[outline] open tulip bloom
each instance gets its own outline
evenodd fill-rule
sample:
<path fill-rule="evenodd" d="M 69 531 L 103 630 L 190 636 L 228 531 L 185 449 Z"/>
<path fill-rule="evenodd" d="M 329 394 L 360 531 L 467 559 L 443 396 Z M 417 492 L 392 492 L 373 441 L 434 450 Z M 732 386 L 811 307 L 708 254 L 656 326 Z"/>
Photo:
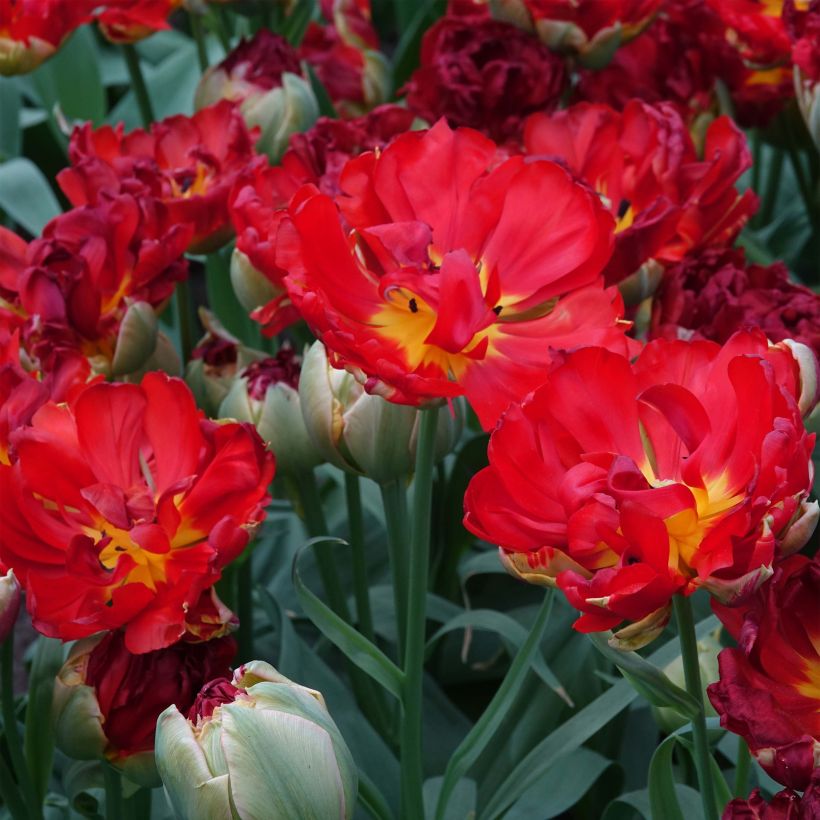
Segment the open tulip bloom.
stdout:
<path fill-rule="evenodd" d="M 376 820 L 820 820 L 820 491 L 814 451 L 820 412 L 820 0 L 0 0 L 0 820 L 348 820 L 371 815 Z"/>

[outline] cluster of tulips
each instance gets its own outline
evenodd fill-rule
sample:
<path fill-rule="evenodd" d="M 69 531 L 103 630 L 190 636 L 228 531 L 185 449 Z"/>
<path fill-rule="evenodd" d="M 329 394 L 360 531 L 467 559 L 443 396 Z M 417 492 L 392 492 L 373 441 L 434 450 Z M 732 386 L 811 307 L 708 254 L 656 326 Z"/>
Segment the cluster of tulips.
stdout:
<path fill-rule="evenodd" d="M 130 100 L 144 127 L 76 121 L 48 111 L 64 134 L 67 162 L 54 181 L 68 207 L 34 234 L 7 208 L 0 236 L 0 630 L 3 639 L 0 795 L 13 820 L 45 817 L 57 804 L 52 747 L 89 770 L 107 817 L 351 818 L 358 809 L 380 819 L 515 816 L 541 769 L 531 767 L 534 744 L 517 752 L 518 785 L 481 795 L 466 775 L 503 731 L 532 669 L 571 703 L 540 655 L 559 593 L 613 675 L 621 674 L 653 705 L 676 716 L 651 765 L 648 795 L 652 818 L 683 818 L 667 740 L 678 743 L 678 778 L 692 760 L 703 820 L 807 820 L 820 816 L 820 564 L 812 538 L 819 515 L 812 457 L 820 396 L 820 297 L 793 274 L 820 279 L 820 0 L 450 0 L 442 17 L 431 4 L 358 0 L 0 0 L 0 92 L 41 74 L 82 26 L 109 62 L 124 59 Z M 540 603 L 499 683 L 441 771 L 430 769 L 424 732 L 435 610 L 467 604 L 444 631 L 497 623 L 498 611 L 472 621 L 464 587 L 432 588 L 436 562 L 454 566 L 487 557 Z M 263 603 L 281 637 L 299 620 L 327 645 L 360 720 L 399 760 L 397 800 L 363 763 L 339 713 L 335 724 L 315 679 L 294 682 L 280 672 L 287 654 L 254 660 Z M 195 40 L 202 73 L 188 112 L 157 118 L 145 50 L 159 31 Z M 310 545 L 283 561 L 302 612 L 256 585 L 253 556 L 286 512 L 287 530 Z M 805 253 L 782 262 L 763 247 L 787 170 L 809 227 Z M 22 600 L 38 641 L 29 693 L 14 700 L 14 635 Z M 381 501 L 378 583 L 391 591 L 380 605 L 366 546 L 362 491 Z M 715 749 L 721 728 L 739 736 L 734 793 L 727 785 Z M 664 634 L 676 635 L 678 659 L 664 672 L 643 650 Z M 721 638 L 697 632 L 692 600 L 710 601 Z M 328 524 L 328 488 L 344 485 L 345 522 Z M 463 505 L 463 530 L 442 535 L 442 515 Z M 450 481 L 469 446 L 475 454 L 455 494 Z M 317 572 L 313 593 L 299 574 L 309 555 Z M 329 539 L 343 531 L 349 552 Z"/>

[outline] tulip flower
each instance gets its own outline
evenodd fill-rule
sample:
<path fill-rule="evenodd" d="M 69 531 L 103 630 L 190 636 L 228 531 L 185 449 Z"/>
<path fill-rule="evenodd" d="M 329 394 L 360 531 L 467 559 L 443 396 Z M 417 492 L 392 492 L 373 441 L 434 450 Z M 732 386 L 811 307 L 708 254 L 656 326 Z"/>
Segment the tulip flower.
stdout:
<path fill-rule="evenodd" d="M 0 75 L 16 75 L 30 72 L 56 53 L 62 44 L 74 30 L 90 19 L 93 4 L 78 0 L 0 0 Z"/>
<path fill-rule="evenodd" d="M 251 425 L 211 422 L 202 418 L 185 383 L 158 373 L 148 373 L 139 384 L 93 384 L 65 404 L 46 403 L 27 426 L 18 429 L 9 436 L 17 459 L 10 465 L 0 465 L 0 489 L 7 502 L 0 506 L 0 559 L 15 572 L 26 592 L 26 603 L 36 628 L 47 635 L 67 640 L 86 637 L 105 629 L 125 628 L 125 648 L 136 654 L 169 646 L 182 636 L 202 594 L 220 578 L 222 568 L 241 553 L 264 514 L 268 487 L 274 472 L 273 459 Z"/>
<path fill-rule="evenodd" d="M 542 380 L 552 349 L 597 343 L 627 351 L 619 296 L 601 288 L 600 274 L 611 253 L 613 221 L 596 196 L 555 163 L 514 157 L 502 162 L 495 144 L 474 130 L 449 128 L 442 120 L 429 131 L 404 133 L 379 153 L 366 153 L 348 162 L 342 176 L 343 193 L 334 200 L 306 185 L 294 196 L 277 234 L 276 265 L 289 273 L 285 281 L 291 300 L 326 347 L 333 366 L 348 369 L 372 392 L 398 403 L 417 405 L 465 394 L 484 427 L 490 429 L 510 402 L 523 396 Z"/>
<path fill-rule="evenodd" d="M 496 17 L 513 22 L 525 29 L 536 33 L 545 44 L 554 50 L 577 56 L 582 64 L 597 68 L 607 64 L 618 47 L 639 35 L 662 6 L 662 0 L 490 0 L 490 7 Z"/>
<path fill-rule="evenodd" d="M 143 39 L 160 30 L 168 29 L 170 26 L 167 19 L 171 13 L 182 5 L 183 0 L 104 0 L 95 16 L 101 31 L 107 39 L 114 43 L 132 43 Z"/>
<path fill-rule="evenodd" d="M 357 790 L 356 766 L 339 731 L 328 712 L 322 694 L 288 680 L 268 664 L 256 660 L 237 669 L 230 683 L 219 680 L 205 686 L 187 716 L 173 705 L 158 717 L 156 736 L 156 765 L 176 814 L 183 820 L 199 820 L 204 817 L 232 817 L 241 820 L 285 820 L 304 817 L 341 820 L 353 817 Z"/>
<path fill-rule="evenodd" d="M 260 137 L 256 144 L 257 150 L 266 154 L 274 163 L 280 159 L 291 134 L 307 130 L 318 117 L 318 104 L 309 82 L 303 76 L 297 53 L 284 38 L 261 28 L 251 40 L 242 40 L 222 62 L 208 68 L 200 81 L 195 94 L 195 107 L 199 109 L 215 104 L 224 99 L 237 103 L 248 128 L 260 128 Z"/>
<path fill-rule="evenodd" d="M 505 565 L 517 576 L 535 583 L 558 586 L 582 614 L 574 627 L 582 632 L 603 631 L 630 622 L 614 640 L 633 649 L 656 637 L 667 623 L 673 594 L 690 594 L 701 586 L 728 604 L 744 598 L 772 575 L 775 562 L 804 546 L 818 521 L 818 502 L 811 502 L 813 436 L 805 432 L 798 400 L 803 391 L 801 368 L 811 367 L 809 377 L 816 384 L 815 362 L 795 357 L 789 345 L 771 346 L 759 330 L 736 333 L 723 347 L 713 343 L 656 340 L 647 345 L 633 364 L 625 357 L 592 347 L 568 353 L 553 366 L 542 387 L 509 409 L 490 438 L 489 465 L 472 479 L 465 498 L 465 525 L 472 533 L 500 545 Z"/>
<path fill-rule="evenodd" d="M 347 371 L 336 369 L 329 364 L 327 352 L 321 342 L 315 342 L 306 354 L 299 383 L 299 394 L 304 423 L 311 440 L 324 459 L 349 473 L 367 476 L 378 483 L 407 478 L 414 470 L 420 412 L 415 408 L 389 402 L 381 397 L 368 394 L 359 382 Z M 463 406 L 457 400 L 439 409 L 435 460 L 440 460 L 455 447 L 463 427 Z"/>
<path fill-rule="evenodd" d="M 283 347 L 275 357 L 260 358 L 251 363 L 240 372 L 220 405 L 219 415 L 224 418 L 232 418 L 253 424 L 275 457 L 279 474 L 293 475 L 307 472 L 323 461 L 321 454 L 313 444 L 303 421 L 298 389 L 300 378 L 300 362 L 291 348 Z"/>
<path fill-rule="evenodd" d="M 791 43 L 791 55 L 794 66 L 794 82 L 797 100 L 809 132 L 820 151 L 820 4 L 815 0 L 807 5 L 796 0 L 786 0 L 783 4 L 783 18 Z"/>
<path fill-rule="evenodd" d="M 820 560 L 794 555 L 780 563 L 771 579 L 751 598 L 735 607 L 714 605 L 715 612 L 739 644 L 737 648 L 724 649 L 719 655 L 720 679 L 708 688 L 709 697 L 721 719 L 721 725 L 742 736 L 759 763 L 773 779 L 792 789 L 806 790 L 820 763 L 820 687 Z"/>
<path fill-rule="evenodd" d="M 148 130 L 137 128 L 125 135 L 122 125 L 93 128 L 89 122 L 74 129 L 69 146 L 71 166 L 58 174 L 58 184 L 73 205 L 96 204 L 120 192 L 129 192 L 154 207 L 166 226 L 187 226 L 192 233 L 188 250 L 193 253 L 205 253 L 215 250 L 230 239 L 232 233 L 228 212 L 228 195 L 240 172 L 267 162 L 254 153 L 255 131 L 249 131 L 239 111 L 231 102 L 223 101 L 189 116 L 176 115 L 154 123 Z"/>
<path fill-rule="evenodd" d="M 119 769 L 132 781 L 152 787 L 160 785 L 153 754 L 156 721 L 160 713 L 172 704 L 184 711 L 189 710 L 204 683 L 220 677 L 227 679 L 231 675 L 230 665 L 236 653 L 236 642 L 229 636 L 196 643 L 181 641 L 163 649 L 137 655 L 128 652 L 121 630 L 75 642 L 56 680 L 54 698 L 55 731 L 58 747 L 70 757 L 83 760 L 104 759 Z"/>
<path fill-rule="evenodd" d="M 770 802 L 766 801 L 759 788 L 755 789 L 747 800 L 740 798 L 731 801 L 724 810 L 721 820 L 813 820 L 820 815 L 820 770 L 818 768 L 811 784 L 802 795 L 790 789 L 783 790 L 774 795 Z"/>

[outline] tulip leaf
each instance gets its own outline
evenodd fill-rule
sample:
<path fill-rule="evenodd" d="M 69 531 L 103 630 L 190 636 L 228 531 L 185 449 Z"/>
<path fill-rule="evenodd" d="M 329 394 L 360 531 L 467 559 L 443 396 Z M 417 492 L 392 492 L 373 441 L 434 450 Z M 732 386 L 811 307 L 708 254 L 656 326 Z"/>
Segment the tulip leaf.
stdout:
<path fill-rule="evenodd" d="M 64 647 L 59 640 L 40 636 L 36 647 L 29 682 L 29 695 L 26 713 L 24 748 L 26 760 L 36 790 L 41 797 L 45 795 L 51 774 L 54 748 L 54 727 L 52 717 L 52 706 L 54 681 L 64 661 Z"/>
<path fill-rule="evenodd" d="M 309 63 L 305 63 L 310 83 L 318 104 L 320 115 L 334 119 L 338 118 L 338 114 L 334 106 L 331 98 L 327 90 L 313 68 Z"/>
<path fill-rule="evenodd" d="M 699 713 L 700 707 L 696 699 L 683 689 L 674 684 L 662 671 L 635 652 L 618 650 L 608 644 L 606 633 L 591 633 L 588 637 L 596 649 L 605 657 L 614 663 L 626 678 L 636 689 L 643 696 L 653 705 L 672 708 L 685 717 L 691 719 Z"/>
<path fill-rule="evenodd" d="M 651 760 L 648 776 L 648 787 L 651 817 L 666 820 L 686 820 L 678 801 L 672 767 L 674 750 L 678 742 L 677 736 L 671 734 L 658 746 Z"/>
<path fill-rule="evenodd" d="M 611 801 L 607 806 L 601 817 L 601 820 L 634 820 L 636 814 L 645 820 L 654 820 L 651 813 L 648 790 L 644 789 L 638 791 L 628 792 Z M 675 791 L 679 805 L 685 817 L 694 819 L 702 817 L 702 806 L 699 793 L 690 787 L 682 784 L 675 784 Z"/>
<path fill-rule="evenodd" d="M 298 569 L 299 559 L 304 551 L 318 543 L 348 544 L 343 539 L 324 537 L 310 539 L 294 556 L 292 568 L 292 580 L 301 604 L 306 614 L 318 629 L 347 657 L 356 665 L 397 698 L 401 697 L 404 676 L 402 672 L 382 651 L 337 615 L 312 592 L 306 586 L 300 576 Z"/>
<path fill-rule="evenodd" d="M 315 0 L 298 0 L 293 9 L 287 17 L 282 27 L 281 33 L 290 44 L 297 47 L 301 44 L 308 26 L 314 15 L 315 11 Z"/>
<path fill-rule="evenodd" d="M 381 792 L 373 781 L 359 768 L 359 778 L 358 799 L 360 804 L 377 820 L 392 820 L 393 815 L 390 807 Z"/>
<path fill-rule="evenodd" d="M 624 680 L 610 688 L 550 733 L 523 757 L 494 792 L 480 816 L 484 820 L 493 820 L 503 814 L 522 795 L 545 775 L 556 761 L 575 750 L 633 702 L 638 695 L 628 682 Z M 661 667 L 671 662 L 680 651 L 678 641 L 675 637 L 650 656 L 649 661 Z M 714 629 L 718 622 L 716 616 L 709 616 L 698 624 L 696 631 L 699 637 Z"/>
<path fill-rule="evenodd" d="M 421 41 L 424 33 L 437 18 L 441 17 L 445 9 L 445 0 L 425 0 L 420 3 L 416 0 L 397 0 L 397 20 L 408 19 L 399 29 L 402 33 L 393 55 L 393 88 L 398 92 L 418 64 Z M 411 19 L 409 15 L 415 6 L 415 12 Z"/>
<path fill-rule="evenodd" d="M 477 802 L 477 785 L 473 779 L 463 778 L 456 784 L 447 802 L 447 810 L 442 816 L 442 820 L 461 820 L 474 816 Z M 436 816 L 435 811 L 440 799 L 441 791 L 444 785 L 445 777 L 434 777 L 425 781 L 423 791 L 426 818 L 432 818 Z"/>
<path fill-rule="evenodd" d="M 20 153 L 21 143 L 21 126 L 20 122 L 21 98 L 19 87 L 13 80 L 0 76 L 0 110 L 3 114 L 0 118 L 0 161 L 16 156 Z"/>
<path fill-rule="evenodd" d="M 21 228 L 34 235 L 39 234 L 46 223 L 61 212 L 59 204 L 46 178 L 36 165 L 26 158 L 16 158 L 0 164 L 0 206 Z"/>
<path fill-rule="evenodd" d="M 426 646 L 426 655 L 429 656 L 437 641 L 446 634 L 460 629 L 480 629 L 494 632 L 501 636 L 507 645 L 519 649 L 523 646 L 527 638 L 527 630 L 511 617 L 495 610 L 483 609 L 465 610 L 455 616 L 436 631 L 429 639 Z M 533 669 L 551 689 L 571 707 L 573 704 L 564 687 L 536 649 L 531 660 Z"/>

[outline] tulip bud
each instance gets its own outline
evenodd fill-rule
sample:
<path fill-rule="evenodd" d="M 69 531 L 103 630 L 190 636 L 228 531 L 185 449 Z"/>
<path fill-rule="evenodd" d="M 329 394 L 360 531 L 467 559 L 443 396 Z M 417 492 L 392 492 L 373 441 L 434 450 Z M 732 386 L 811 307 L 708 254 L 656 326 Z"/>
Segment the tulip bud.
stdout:
<path fill-rule="evenodd" d="M 707 717 L 716 716 L 715 711 L 706 695 L 706 687 L 719 679 L 718 655 L 722 648 L 719 641 L 720 626 L 715 632 L 707 635 L 698 641 L 697 648 L 703 698 Z M 673 732 L 689 721 L 672 707 L 660 707 L 652 705 L 652 713 L 659 727 L 666 732 Z M 686 689 L 684 669 L 682 656 L 678 656 L 662 670 L 672 683 L 681 688 Z"/>
<path fill-rule="evenodd" d="M 120 375 L 134 372 L 143 366 L 155 350 L 157 343 L 158 321 L 152 306 L 146 302 L 138 301 L 129 305 L 120 324 L 111 370 L 112 375 Z"/>
<path fill-rule="evenodd" d="M 317 449 L 327 461 L 348 472 L 366 476 L 381 484 L 407 476 L 414 470 L 419 410 L 410 406 L 392 403 L 378 396 L 368 394 L 352 374 L 330 367 L 325 349 L 321 342 L 315 342 L 305 355 L 299 387 L 303 415 L 306 428 Z M 436 459 L 441 459 L 452 449 L 462 432 L 464 412 L 460 400 L 438 409 L 439 421 L 437 428 Z"/>
<path fill-rule="evenodd" d="M 217 681 L 204 687 L 187 717 L 175 706 L 168 707 L 157 720 L 156 743 L 157 766 L 176 815 L 184 820 L 199 820 L 204 817 L 263 818 L 274 820 L 309 817 L 351 819 L 355 807 L 357 780 L 355 763 L 319 692 L 292 682 L 268 664 L 256 660 L 237 669 L 231 682 Z"/>
<path fill-rule="evenodd" d="M 77 641 L 56 679 L 53 706 L 56 744 L 69 757 L 82 760 L 105 759 L 135 783 L 152 788 L 160 784 L 154 761 L 154 728 L 158 714 L 172 703 L 188 709 L 204 682 L 220 675 L 227 678 L 236 649 L 235 640 L 227 637 L 196 643 L 181 641 L 167 648 L 138 655 L 127 652 L 121 630 Z"/>
<path fill-rule="evenodd" d="M 218 417 L 219 408 L 240 372 L 252 362 L 266 357 L 264 353 L 245 346 L 220 323 L 215 314 L 201 306 L 199 312 L 200 320 L 206 331 L 193 350 L 191 360 L 186 364 L 185 378 L 195 397 L 198 405 L 211 417 Z"/>
<path fill-rule="evenodd" d="M 275 457 L 278 473 L 292 475 L 308 471 L 322 462 L 322 455 L 314 445 L 306 429 L 301 409 L 298 388 L 300 377 L 299 361 L 292 349 L 285 347 L 274 357 L 260 359 L 247 366 L 233 384 L 219 407 L 219 416 L 252 423 Z"/>
<path fill-rule="evenodd" d="M 820 81 L 813 81 L 803 76 L 799 67 L 795 66 L 794 73 L 794 79 L 797 102 L 806 124 L 807 129 L 815 144 L 820 152 Z"/>
<path fill-rule="evenodd" d="M 241 306 L 250 313 L 281 296 L 284 292 L 281 288 L 277 288 L 270 280 L 253 265 L 247 255 L 236 247 L 231 255 L 230 272 L 230 277 L 234 292 Z"/>
<path fill-rule="evenodd" d="M 21 592 L 19 584 L 11 568 L 0 579 L 0 643 L 4 642 L 14 628 L 19 612 L 21 601 Z"/>
<path fill-rule="evenodd" d="M 249 128 L 258 126 L 262 132 L 255 148 L 277 162 L 287 146 L 291 134 L 307 130 L 319 116 L 318 104 L 309 82 L 302 75 L 297 54 L 283 37 L 262 29 L 250 41 L 242 40 L 222 62 L 208 69 L 202 77 L 195 95 L 195 107 L 199 109 L 215 103 L 221 99 L 228 99 L 238 103 L 243 117 Z"/>

